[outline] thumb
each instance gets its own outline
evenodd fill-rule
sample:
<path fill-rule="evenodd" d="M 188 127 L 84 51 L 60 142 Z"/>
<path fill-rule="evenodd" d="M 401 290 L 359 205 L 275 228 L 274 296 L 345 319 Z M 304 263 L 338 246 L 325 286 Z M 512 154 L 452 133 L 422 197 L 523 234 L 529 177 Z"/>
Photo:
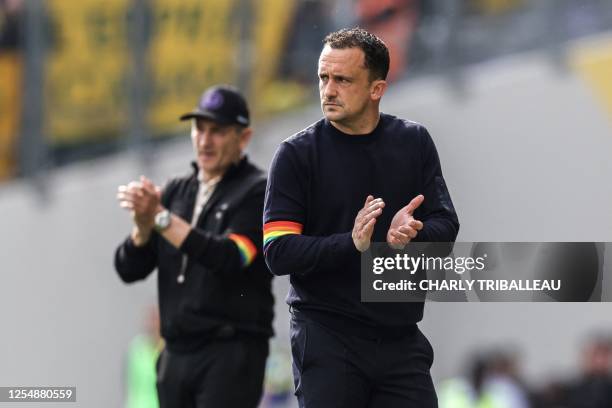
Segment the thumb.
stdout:
<path fill-rule="evenodd" d="M 417 208 L 422 204 L 424 200 L 424 196 L 421 194 L 411 200 L 407 206 L 405 207 L 407 212 L 411 215 L 412 215 Z"/>
<path fill-rule="evenodd" d="M 150 193 L 155 193 L 155 186 L 151 180 L 144 176 L 140 176 L 142 177 L 140 179 L 144 189 L 145 189 Z"/>

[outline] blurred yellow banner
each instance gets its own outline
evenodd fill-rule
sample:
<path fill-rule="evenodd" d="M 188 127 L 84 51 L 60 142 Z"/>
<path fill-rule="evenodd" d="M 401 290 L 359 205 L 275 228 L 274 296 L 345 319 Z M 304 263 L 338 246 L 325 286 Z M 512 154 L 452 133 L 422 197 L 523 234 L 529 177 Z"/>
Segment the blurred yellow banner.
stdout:
<path fill-rule="evenodd" d="M 113 136 L 125 128 L 127 105 L 125 80 L 128 61 L 126 23 L 128 0 L 84 0 L 80 1 L 48 0 L 46 3 L 53 29 L 51 50 L 48 55 L 45 74 L 45 106 L 47 118 L 45 132 L 54 144 L 94 141 Z"/>
<path fill-rule="evenodd" d="M 152 0 L 148 3 L 151 13 L 149 44 L 142 45 L 148 47 L 147 62 L 151 82 L 148 91 L 147 120 L 152 135 L 173 133 L 186 127 L 177 120 L 180 115 L 194 107 L 201 92 L 210 85 L 221 83 L 237 84 L 240 67 L 248 66 L 247 76 L 252 88 L 242 90 L 251 96 L 253 112 L 269 112 L 287 107 L 303 92 L 276 82 L 276 73 L 295 7 L 295 0 L 268 0 L 250 1 L 250 7 L 245 8 L 242 0 Z M 45 132 L 53 145 L 80 144 L 116 137 L 126 130 L 129 111 L 128 83 L 131 60 L 127 32 L 131 0 L 85 0 L 77 2 L 62 0 L 48 0 L 47 5 L 53 29 L 52 44 L 45 67 Z M 241 55 L 240 32 L 245 21 L 254 38 L 247 38 L 244 47 L 250 47 L 251 55 Z"/>
<path fill-rule="evenodd" d="M 11 52 L 3 50 L 0 54 L 0 91 L 0 180 L 4 180 L 10 178 L 14 173 L 16 159 L 17 141 L 19 129 L 18 127 L 21 113 L 22 65 L 22 57 L 16 52 Z"/>
<path fill-rule="evenodd" d="M 236 60 L 239 41 L 240 27 L 237 14 L 240 10 L 236 0 L 153 0 L 153 34 L 149 53 L 153 91 L 151 97 L 149 108 L 149 123 L 155 134 L 173 131 L 181 128 L 178 118 L 181 114 L 192 109 L 197 103 L 198 97 L 205 88 L 216 83 L 235 83 L 237 78 L 237 66 L 242 62 Z"/>
<path fill-rule="evenodd" d="M 514 10 L 523 5 L 524 0 L 472 0 L 472 4 L 477 10 L 486 14 L 493 15 L 506 13 L 510 11 Z"/>
<path fill-rule="evenodd" d="M 571 65 L 592 89 L 594 94 L 598 96 L 598 102 L 602 105 L 604 110 L 612 117 L 612 38 L 608 37 L 599 41 L 587 42 L 574 47 L 569 54 Z"/>
<path fill-rule="evenodd" d="M 252 100 L 258 102 L 252 108 L 253 112 L 266 113 L 278 111 L 292 107 L 307 94 L 303 88 L 294 83 L 278 81 L 278 67 L 283 58 L 282 54 L 291 31 L 291 23 L 294 16 L 296 5 L 296 0 L 260 0 L 254 3 L 254 18 L 253 22 L 254 44 L 255 48 L 253 70 L 251 74 L 251 88 Z M 313 61 L 313 77 L 315 74 L 316 61 Z"/>

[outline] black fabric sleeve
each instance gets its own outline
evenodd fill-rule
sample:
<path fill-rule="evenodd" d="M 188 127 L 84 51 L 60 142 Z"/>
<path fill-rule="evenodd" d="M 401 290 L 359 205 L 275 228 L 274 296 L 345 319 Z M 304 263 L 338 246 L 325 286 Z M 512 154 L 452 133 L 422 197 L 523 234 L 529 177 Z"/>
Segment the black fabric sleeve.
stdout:
<path fill-rule="evenodd" d="M 339 262 L 358 259 L 359 252 L 354 246 L 350 231 L 323 237 L 317 237 L 300 234 L 287 234 L 268 240 L 267 223 L 282 221 L 297 223 L 303 226 L 308 216 L 305 206 L 307 202 L 308 174 L 308 166 L 305 160 L 300 161 L 293 146 L 284 141 L 277 151 L 271 165 L 266 192 L 264 211 L 265 239 L 264 255 L 267 264 L 272 273 L 276 275 L 293 275 L 306 276 L 317 271 L 326 271 L 336 267 Z"/>
<path fill-rule="evenodd" d="M 137 247 L 130 237 L 126 238 L 122 244 L 116 249 L 114 262 L 117 273 L 124 282 L 129 283 L 144 279 L 157 267 L 157 242 L 158 236 L 153 232 L 148 242 L 143 247 Z"/>
<path fill-rule="evenodd" d="M 459 230 L 459 222 L 445 182 L 442 174 L 441 167 L 437 151 L 432 139 L 428 132 L 423 126 L 418 129 L 422 138 L 423 154 L 423 194 L 425 198 L 423 203 L 415 212 L 415 218 L 422 221 L 424 225 L 422 230 L 418 234 L 414 241 L 421 242 L 454 242 Z"/>
<path fill-rule="evenodd" d="M 346 264 L 359 258 L 359 253 L 355 247 L 350 232 L 335 234 L 325 237 L 315 237 L 298 234 L 287 235 L 280 237 L 268 245 L 265 255 L 266 263 L 274 275 L 286 275 L 293 274 L 299 276 L 307 276 L 316 272 L 322 272 L 334 270 L 341 264 Z"/>
<path fill-rule="evenodd" d="M 261 182 L 256 184 L 241 202 L 229 222 L 228 227 L 222 235 L 216 235 L 198 228 L 192 228 L 190 232 L 179 249 L 192 260 L 217 273 L 224 275 L 232 274 L 251 264 L 253 259 L 257 256 L 261 256 L 263 239 L 261 222 L 265 190 L 265 181 L 262 177 Z M 242 251 L 240 248 L 238 242 L 242 244 Z M 247 248 L 244 250 L 245 243 Z"/>

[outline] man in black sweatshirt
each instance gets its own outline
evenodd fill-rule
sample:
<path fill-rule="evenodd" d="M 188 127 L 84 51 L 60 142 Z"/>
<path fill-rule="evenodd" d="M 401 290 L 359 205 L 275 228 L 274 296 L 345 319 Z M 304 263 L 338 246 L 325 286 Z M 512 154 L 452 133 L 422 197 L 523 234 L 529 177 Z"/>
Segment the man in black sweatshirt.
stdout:
<path fill-rule="evenodd" d="M 411 241 L 432 242 L 453 242 L 458 232 L 459 223 L 442 174 L 437 152 L 428 131 L 419 124 L 379 112 L 379 102 L 387 87 L 386 78 L 389 65 L 389 51 L 379 38 L 361 29 L 346 29 L 327 35 L 318 65 L 320 95 L 324 118 L 284 141 L 278 149 L 271 165 L 264 209 L 264 253 L 267 264 L 275 275 L 290 275 L 291 288 L 286 300 L 292 309 L 291 335 L 296 393 L 301 408 L 343 407 L 354 408 L 437 407 L 437 400 L 430 373 L 434 350 L 416 325 L 423 317 L 423 303 L 361 303 L 360 298 L 360 253 L 368 249 L 371 241 L 388 243 L 398 249 Z"/>
<path fill-rule="evenodd" d="M 161 408 L 204 407 L 256 408 L 261 395 L 269 338 L 272 334 L 273 302 L 270 274 L 262 257 L 262 235 L 261 222 L 266 181 L 264 173 L 248 161 L 243 152 L 252 135 L 246 101 L 236 89 L 226 86 L 216 86 L 204 93 L 197 108 L 182 116 L 181 120 L 192 120 L 191 137 L 196 157 L 191 174 L 171 180 L 162 191 L 145 178 L 120 187 L 118 197 L 121 206 L 131 211 L 134 224 L 132 234 L 116 249 L 115 266 L 122 280 L 129 282 L 144 279 L 157 267 L 157 273 L 162 333 L 166 345 L 157 362 L 157 387 Z"/>

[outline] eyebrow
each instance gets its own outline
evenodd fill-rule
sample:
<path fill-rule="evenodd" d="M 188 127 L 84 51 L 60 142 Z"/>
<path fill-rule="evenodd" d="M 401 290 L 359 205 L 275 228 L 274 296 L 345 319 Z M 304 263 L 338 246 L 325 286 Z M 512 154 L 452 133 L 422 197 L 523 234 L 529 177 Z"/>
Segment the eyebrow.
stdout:
<path fill-rule="evenodd" d="M 317 74 L 319 77 L 324 76 L 332 77 L 335 79 L 342 79 L 351 80 L 355 78 L 352 76 L 347 75 L 343 74 L 331 74 L 331 75 L 327 72 L 318 72 Z"/>

